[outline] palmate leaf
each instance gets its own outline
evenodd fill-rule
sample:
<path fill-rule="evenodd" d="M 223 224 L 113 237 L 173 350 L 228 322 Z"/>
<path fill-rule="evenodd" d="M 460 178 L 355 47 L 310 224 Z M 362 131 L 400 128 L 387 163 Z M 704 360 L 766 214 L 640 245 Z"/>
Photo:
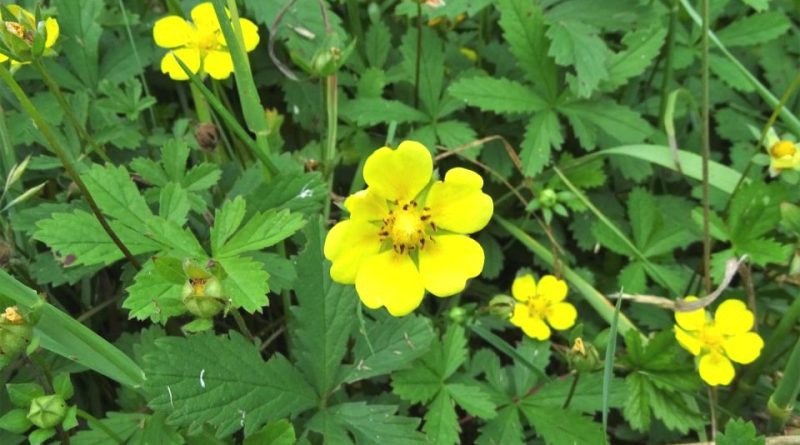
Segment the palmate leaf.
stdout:
<path fill-rule="evenodd" d="M 403 67 L 406 75 L 405 77 L 408 82 L 414 84 L 416 77 L 417 69 L 419 69 L 419 86 L 418 93 L 422 110 L 432 117 L 439 117 L 441 97 L 444 80 L 445 64 L 441 62 L 444 58 L 443 45 L 438 33 L 427 27 L 423 27 L 422 44 L 421 49 L 417 49 L 417 31 L 410 29 L 403 37 L 400 49 L 403 59 Z"/>
<path fill-rule="evenodd" d="M 519 407 L 536 431 L 537 435 L 543 439 L 546 444 L 551 445 L 594 445 L 604 443 L 605 439 L 605 434 L 600 424 L 574 411 L 550 407 L 537 406 L 532 404 L 526 404 Z"/>
<path fill-rule="evenodd" d="M 558 83 L 555 63 L 552 58 L 548 55 L 550 43 L 545 35 L 545 19 L 542 11 L 535 3 L 524 0 L 500 0 L 497 5 L 501 15 L 499 23 L 503 31 L 503 37 L 507 41 L 525 76 L 531 82 L 542 92 L 545 97 L 554 98 L 558 95 Z"/>
<path fill-rule="evenodd" d="M 124 167 L 109 165 L 104 167 L 99 165 L 93 165 L 90 169 L 81 175 L 85 185 L 104 214 L 112 217 L 133 228 L 144 226 L 148 218 L 152 213 L 144 198 L 141 194 Z"/>
<path fill-rule="evenodd" d="M 623 36 L 622 42 L 627 48 L 609 57 L 607 65 L 608 78 L 603 85 L 604 89 L 612 90 L 625 84 L 627 80 L 642 74 L 658 55 L 664 42 L 667 32 L 664 27 L 654 27 L 630 32 Z"/>
<path fill-rule="evenodd" d="M 776 11 L 770 11 L 756 14 L 735 20 L 729 25 L 717 32 L 717 37 L 728 47 L 758 45 L 780 37 L 790 29 L 791 25 L 790 21 L 784 13 Z"/>
<path fill-rule="evenodd" d="M 526 127 L 524 138 L 521 144 L 522 150 L 520 154 L 522 162 L 523 173 L 527 176 L 534 176 L 543 170 L 551 161 L 551 147 L 560 148 L 564 141 L 562 130 L 557 113 L 551 109 L 535 114 Z"/>
<path fill-rule="evenodd" d="M 480 430 L 480 435 L 476 441 L 477 445 L 523 445 L 523 430 L 518 409 L 515 404 L 499 409 L 495 418 L 487 422 L 485 426 Z"/>
<path fill-rule="evenodd" d="M 347 349 L 347 343 L 355 325 L 357 297 L 353 286 L 347 286 L 333 282 L 329 275 L 330 263 L 323 257 L 323 244 L 324 236 L 319 219 L 314 219 L 305 232 L 307 241 L 305 250 L 300 254 L 297 260 L 298 279 L 295 284 L 295 289 L 298 305 L 293 307 L 290 328 L 294 339 L 293 346 L 298 365 L 321 397 L 325 397 L 338 383 L 341 375 L 340 365 Z"/>
<path fill-rule="evenodd" d="M 453 96 L 464 101 L 468 105 L 477 107 L 484 111 L 489 111 L 497 113 L 528 113 L 542 110 L 548 106 L 545 100 L 528 86 L 508 79 L 483 76 L 463 78 L 452 84 L 449 89 L 449 93 Z"/>
<path fill-rule="evenodd" d="M 351 402 L 334 406 L 329 409 L 329 420 L 339 424 L 351 432 L 359 444 L 383 445 L 390 444 L 396 445 L 423 444 L 427 443 L 425 436 L 416 430 L 420 419 L 396 415 L 397 407 L 392 405 L 369 405 L 364 402 Z"/>
<path fill-rule="evenodd" d="M 764 445 L 766 441 L 764 436 L 760 436 L 752 422 L 741 419 L 734 419 L 727 422 L 724 432 L 720 432 L 716 438 L 716 445 Z"/>
<path fill-rule="evenodd" d="M 301 372 L 278 353 L 265 363 L 257 348 L 233 331 L 229 337 L 201 334 L 184 338 L 168 337 L 157 340 L 154 348 L 144 356 L 145 371 L 148 378 L 144 388 L 150 396 L 149 404 L 154 410 L 169 412 L 169 422 L 196 431 L 206 422 L 217 429 L 217 436 L 224 437 L 244 427 L 245 434 L 252 433 L 268 421 L 296 414 L 316 405 L 317 397 Z"/>
<path fill-rule="evenodd" d="M 229 297 L 234 307 L 240 307 L 249 313 L 260 311 L 262 307 L 268 305 L 267 292 L 269 292 L 268 282 L 269 276 L 261 263 L 247 257 L 226 257 L 218 260 L 219 264 L 225 270 L 225 277 L 221 283 L 227 297 Z"/>
<path fill-rule="evenodd" d="M 550 24 L 549 28 L 546 34 L 551 40 L 550 48 L 548 54 L 554 58 L 556 63 L 562 66 L 574 66 L 577 76 L 571 82 L 572 90 L 580 97 L 589 97 L 596 89 L 600 82 L 608 78 L 607 61 L 611 54 L 604 41 L 599 35 L 599 31 L 595 28 L 580 22 L 565 22 L 559 21 Z"/>
<path fill-rule="evenodd" d="M 459 434 L 461 430 L 459 424 L 454 402 L 446 391 L 441 391 L 428 406 L 425 416 L 425 422 L 423 426 L 423 430 L 428 437 L 430 443 L 445 445 L 451 445 L 459 443 Z"/>
<path fill-rule="evenodd" d="M 276 211 L 259 212 L 255 214 L 234 234 L 220 247 L 213 253 L 216 258 L 232 257 L 244 253 L 260 250 L 273 245 L 292 235 L 305 224 L 302 215 L 285 210 Z"/>
<path fill-rule="evenodd" d="M 419 122 L 424 122 L 429 120 L 428 116 L 421 112 L 399 101 L 380 98 L 357 98 L 342 103 L 339 110 L 342 117 L 354 121 L 360 126 L 369 127 L 393 121 L 398 123 Z"/>
<path fill-rule="evenodd" d="M 186 312 L 181 297 L 183 283 L 177 283 L 157 271 L 152 260 L 144 264 L 142 270 L 137 273 L 134 279 L 134 284 L 127 288 L 128 295 L 124 301 L 122 307 L 129 310 L 129 317 L 141 320 L 149 319 L 154 322 L 163 323 L 169 318 Z"/>

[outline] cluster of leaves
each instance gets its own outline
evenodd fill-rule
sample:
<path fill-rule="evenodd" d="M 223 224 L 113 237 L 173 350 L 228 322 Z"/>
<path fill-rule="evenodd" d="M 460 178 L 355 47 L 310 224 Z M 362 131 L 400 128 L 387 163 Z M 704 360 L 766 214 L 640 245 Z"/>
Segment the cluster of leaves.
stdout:
<path fill-rule="evenodd" d="M 32 67 L 20 66 L 13 75 L 64 149 L 78 176 L 65 174 L 64 163 L 9 88 L 0 88 L 0 169 L 7 179 L 0 200 L 0 309 L 17 304 L 43 312 L 29 348 L 0 372 L 0 444 L 69 439 L 72 444 L 185 444 L 524 444 L 668 443 L 706 438 L 715 411 L 722 420 L 717 444 L 764 444 L 762 415 L 776 383 L 760 376 L 783 370 L 796 335 L 800 265 L 800 201 L 791 174 L 772 179 L 757 161 L 762 150 L 749 127 L 763 128 L 783 95 L 775 126 L 800 138 L 796 73 L 798 25 L 792 0 L 714 0 L 709 13 L 714 45 L 710 54 L 711 161 L 709 182 L 701 182 L 702 33 L 690 2 L 683 0 L 472 0 L 468 2 L 261 0 L 228 1 L 259 25 L 261 41 L 248 66 L 234 56 L 235 75 L 229 80 L 176 83 L 158 71 L 162 52 L 152 43 L 152 23 L 169 13 L 186 15 L 200 0 L 54 0 L 36 9 L 31 0 L 18 3 L 59 20 L 61 34 L 56 53 L 42 64 L 60 89 L 53 90 Z M 469 164 L 485 178 L 485 191 L 495 198 L 495 219 L 478 238 L 485 252 L 484 272 L 460 295 L 449 299 L 427 298 L 418 313 L 401 318 L 361 307 L 354 288 L 332 282 L 323 252 L 326 226 L 343 214 L 339 198 L 364 187 L 360 169 L 373 149 L 407 139 L 420 141 L 441 157 L 438 168 Z M 625 303 L 615 316 L 602 295 L 617 292 L 675 297 L 701 293 L 703 241 L 710 243 L 712 282 L 722 283 L 727 260 L 747 256 L 744 272 L 723 296 L 752 300 L 766 351 L 733 387 L 707 395 L 690 356 L 674 341 L 672 313 L 647 304 Z M 566 276 L 580 323 L 545 342 L 530 340 L 485 309 L 493 295 L 505 294 L 520 268 Z M 224 312 L 200 317 L 187 307 L 187 296 L 201 295 L 191 266 L 220 283 Z M 64 415 L 47 428 L 32 428 L 28 413 L 33 399 L 57 394 L 67 402 Z M 578 338 L 599 358 L 587 367 L 575 366 Z M 710 239 L 704 240 L 703 187 L 708 187 Z M 92 198 L 82 197 L 78 179 Z"/>

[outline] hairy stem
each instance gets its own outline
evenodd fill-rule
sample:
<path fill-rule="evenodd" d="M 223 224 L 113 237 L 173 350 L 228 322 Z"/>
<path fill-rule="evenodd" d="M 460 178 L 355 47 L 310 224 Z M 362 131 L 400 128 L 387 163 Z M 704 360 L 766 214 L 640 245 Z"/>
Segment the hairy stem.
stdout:
<path fill-rule="evenodd" d="M 710 202 L 709 179 L 710 139 L 710 84 L 709 61 L 709 0 L 703 0 L 702 47 L 702 164 L 702 194 L 703 216 L 703 274 L 704 294 L 709 294 L 712 288 L 711 279 L 711 248 L 710 225 Z"/>

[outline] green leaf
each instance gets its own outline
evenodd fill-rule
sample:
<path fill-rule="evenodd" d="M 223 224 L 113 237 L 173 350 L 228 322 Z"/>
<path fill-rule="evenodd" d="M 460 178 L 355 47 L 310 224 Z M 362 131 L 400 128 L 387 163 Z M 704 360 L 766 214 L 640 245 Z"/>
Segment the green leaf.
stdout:
<path fill-rule="evenodd" d="M 517 82 L 500 77 L 499 78 L 484 76 L 479 77 L 463 78 L 452 84 L 449 89 L 449 93 L 456 98 L 464 101 L 467 105 L 477 107 L 484 111 L 489 111 L 497 113 L 526 113 L 540 111 L 546 108 L 547 104 L 541 96 L 530 88 Z"/>
<path fill-rule="evenodd" d="M 509 405 L 499 410 L 496 417 L 488 422 L 481 428 L 479 437 L 476 442 L 477 445 L 523 445 L 523 431 L 517 407 L 514 405 Z"/>
<path fill-rule="evenodd" d="M 756 14 L 735 20 L 729 25 L 717 32 L 717 36 L 727 47 L 750 46 L 762 44 L 778 38 L 788 31 L 792 24 L 783 12 L 771 11 Z"/>
<path fill-rule="evenodd" d="M 752 422 L 741 419 L 732 419 L 727 422 L 724 432 L 719 432 L 716 438 L 716 445 L 764 445 L 766 441 L 764 436 L 758 435 L 755 427 Z"/>
<path fill-rule="evenodd" d="M 545 97 L 555 98 L 559 91 L 555 63 L 549 55 L 549 42 L 545 35 L 545 19 L 541 8 L 532 2 L 524 0 L 502 0 L 496 3 L 501 15 L 499 22 L 500 26 L 503 30 L 503 35 L 528 80 L 538 87 Z"/>
<path fill-rule="evenodd" d="M 239 230 L 214 254 L 216 258 L 222 258 L 235 256 L 247 252 L 260 250 L 273 245 L 292 235 L 305 224 L 302 215 L 285 210 L 276 211 L 259 212 L 253 215 L 247 223 Z"/>
<path fill-rule="evenodd" d="M 365 34 L 364 43 L 365 51 L 367 60 L 370 66 L 381 68 L 385 63 L 392 47 L 391 37 L 392 37 L 391 31 L 388 26 L 381 21 L 372 24 Z"/>
<path fill-rule="evenodd" d="M 366 324 L 366 329 L 356 334 L 356 342 L 353 352 L 354 365 L 345 379 L 349 383 L 370 377 L 387 374 L 393 371 L 410 366 L 413 361 L 429 351 L 434 335 L 429 318 L 414 315 L 410 315 L 402 318 L 387 317 L 379 321 L 371 321 Z"/>
<path fill-rule="evenodd" d="M 267 362 L 263 361 L 258 349 L 238 334 L 231 332 L 230 337 L 201 334 L 184 338 L 168 337 L 157 340 L 152 350 L 144 356 L 145 368 L 148 379 L 144 386 L 151 398 L 149 404 L 153 409 L 169 411 L 169 423 L 190 427 L 190 431 L 197 431 L 206 422 L 217 428 L 217 435 L 222 438 L 244 427 L 246 436 L 255 431 L 265 422 L 296 414 L 316 405 L 317 399 L 313 391 L 300 372 L 280 354 L 276 354 Z"/>
<path fill-rule="evenodd" d="M 769 0 L 742 0 L 742 1 L 750 6 L 754 9 L 758 11 L 762 11 L 768 9 L 769 5 Z"/>
<path fill-rule="evenodd" d="M 464 364 L 468 355 L 467 342 L 465 335 L 464 328 L 453 323 L 448 329 L 442 339 L 441 352 L 438 354 L 441 358 L 439 362 L 441 364 L 438 368 L 443 379 L 450 377 L 454 372 Z M 432 354 L 437 354 L 434 347 Z"/>
<path fill-rule="evenodd" d="M 685 434 L 690 430 L 703 428 L 705 423 L 702 415 L 699 411 L 694 400 L 685 395 L 675 392 L 668 391 L 648 385 L 650 407 L 655 417 L 661 420 L 667 428 Z"/>
<path fill-rule="evenodd" d="M 244 218 L 246 210 L 246 200 L 239 195 L 234 200 L 223 203 L 222 207 L 216 210 L 214 218 L 214 224 L 210 231 L 210 237 L 211 249 L 214 254 L 218 251 L 240 226 Z"/>
<path fill-rule="evenodd" d="M 249 313 L 260 312 L 261 308 L 269 304 L 267 296 L 269 289 L 268 282 L 269 276 L 261 263 L 250 258 L 242 256 L 243 257 L 225 257 L 217 260 L 225 272 L 225 277 L 222 281 L 223 290 L 233 306 L 242 308 Z"/>
<path fill-rule="evenodd" d="M 625 380 L 627 392 L 627 397 L 623 411 L 623 415 L 633 429 L 643 432 L 649 431 L 651 419 L 651 415 L 649 395 L 651 390 L 651 385 L 643 375 L 638 373 L 632 373 Z"/>
<path fill-rule="evenodd" d="M 173 181 L 179 181 L 183 178 L 190 150 L 188 144 L 182 139 L 173 138 L 168 140 L 162 147 L 162 163 L 167 177 Z"/>
<path fill-rule="evenodd" d="M 32 400 L 38 397 L 45 395 L 44 389 L 40 385 L 33 383 L 20 383 L 16 384 L 10 383 L 6 385 L 6 389 L 9 399 L 12 403 L 15 406 L 23 408 L 29 408 Z"/>
<path fill-rule="evenodd" d="M 0 417 L 0 429 L 8 431 L 15 434 L 23 434 L 33 425 L 27 417 L 29 407 L 24 409 L 20 408 L 9 410 Z"/>
<path fill-rule="evenodd" d="M 551 109 L 535 114 L 526 127 L 524 138 L 521 144 L 522 149 L 520 155 L 522 163 L 523 173 L 527 176 L 534 176 L 542 171 L 551 161 L 551 147 L 559 148 L 564 141 L 561 127 L 558 119 L 558 115 Z"/>
<path fill-rule="evenodd" d="M 379 98 L 358 98 L 341 103 L 339 111 L 342 117 L 354 121 L 360 126 L 365 127 L 369 127 L 394 121 L 398 123 L 423 122 L 430 120 L 425 114 L 399 101 Z"/>
<path fill-rule="evenodd" d="M 177 183 L 169 182 L 161 191 L 159 202 L 159 215 L 165 219 L 182 226 L 186 223 L 188 213 L 190 209 L 190 204 L 188 192 Z"/>
<path fill-rule="evenodd" d="M 603 80 L 608 79 L 608 72 L 605 66 L 611 53 L 602 38 L 598 35 L 599 31 L 595 28 L 580 22 L 565 22 L 560 21 L 551 23 L 546 35 L 552 40 L 548 54 L 553 57 L 558 65 L 565 66 L 574 66 L 577 76 L 572 85 L 573 89 L 579 97 L 589 97 Z"/>
<path fill-rule="evenodd" d="M 451 445 L 459 443 L 459 434 L 461 430 L 453 401 L 446 391 L 441 391 L 428 406 L 425 416 L 425 423 L 423 426 L 423 430 L 427 436 L 430 443 L 445 445 Z"/>
<path fill-rule="evenodd" d="M 186 311 L 181 298 L 183 285 L 170 280 L 156 270 L 157 268 L 152 261 L 147 261 L 134 278 L 134 284 L 127 288 L 128 295 L 121 306 L 130 311 L 129 317 L 141 320 L 149 319 L 153 322 L 164 323 L 168 318 L 180 315 Z"/>
<path fill-rule="evenodd" d="M 443 384 L 443 381 L 439 373 L 435 370 L 423 365 L 418 365 L 407 369 L 401 370 L 392 374 L 392 383 L 393 392 L 401 398 L 410 402 L 415 403 L 427 402 L 433 398 L 440 390 Z"/>
<path fill-rule="evenodd" d="M 570 404 L 570 408 L 586 413 L 594 413 L 600 411 L 602 407 L 602 373 L 597 372 L 589 374 L 582 373 L 575 388 Z M 522 404 L 556 408 L 563 406 L 572 385 L 573 377 L 563 379 L 557 379 L 545 384 L 533 395 L 524 399 Z M 623 406 L 626 395 L 621 379 L 613 379 L 611 386 L 612 390 L 609 395 L 609 406 L 615 408 Z"/>
<path fill-rule="evenodd" d="M 485 419 L 493 419 L 496 415 L 496 406 L 490 399 L 489 395 L 478 386 L 474 384 L 452 383 L 446 384 L 446 391 L 458 405 L 471 415 Z"/>
<path fill-rule="evenodd" d="M 581 101 L 568 103 L 559 107 L 559 111 L 568 117 L 573 126 L 587 127 L 585 131 L 591 132 L 580 138 L 584 148 L 592 149 L 596 146 L 594 133 L 591 127 L 598 129 L 613 139 L 621 143 L 636 143 L 641 142 L 651 135 L 653 130 L 649 123 L 643 119 L 639 113 L 628 107 L 609 100 L 600 100 L 596 101 Z"/>
<path fill-rule="evenodd" d="M 333 406 L 330 410 L 333 419 L 347 428 L 356 438 L 358 443 L 362 444 L 381 445 L 390 444 L 397 445 L 420 444 L 427 443 L 425 436 L 416 430 L 419 423 L 419 419 L 395 415 L 398 407 L 390 405 L 368 405 L 364 402 L 352 402 Z"/>
<path fill-rule="evenodd" d="M 288 209 L 294 212 L 299 212 L 309 215 L 314 214 L 319 211 L 327 193 L 327 185 L 318 172 L 295 174 L 282 175 L 275 178 L 267 184 L 262 182 L 259 175 L 259 185 L 246 195 L 248 204 L 253 209 L 263 211 L 274 209 L 279 210 Z"/>
<path fill-rule="evenodd" d="M 541 407 L 533 405 L 521 405 L 520 408 L 541 438 L 549 445 L 596 445 L 605 442 L 605 435 L 600 424 L 571 410 L 555 409 L 551 407 Z"/>
<path fill-rule="evenodd" d="M 297 297 L 298 305 L 293 307 L 290 328 L 294 339 L 293 344 L 297 363 L 322 398 L 337 385 L 341 376 L 340 365 L 347 350 L 347 344 L 356 322 L 356 307 L 357 297 L 353 286 L 339 284 L 332 281 L 330 277 L 330 264 L 323 256 L 324 233 L 319 219 L 314 219 L 305 231 L 307 240 L 306 249 L 297 257 L 297 270 L 299 278 L 295 284 L 295 293 Z"/>
<path fill-rule="evenodd" d="M 148 218 L 152 213 L 146 202 L 124 167 L 110 165 L 104 166 L 94 165 L 80 176 L 85 183 L 87 188 L 103 213 L 117 219 L 133 228 L 137 228 L 145 225 Z"/>
<path fill-rule="evenodd" d="M 401 41 L 400 52 L 403 57 L 403 64 L 406 74 L 406 78 L 411 84 L 415 83 L 417 73 L 419 73 L 419 85 L 418 92 L 421 108 L 426 112 L 428 116 L 435 117 L 439 116 L 441 94 L 444 81 L 445 64 L 442 62 L 445 56 L 442 41 L 436 31 L 427 27 L 423 27 L 421 46 L 418 47 L 418 31 L 410 28 Z"/>
<path fill-rule="evenodd" d="M 99 0 L 89 0 L 79 3 L 69 0 L 57 0 L 54 4 L 58 11 L 58 18 L 61 36 L 60 41 L 64 53 L 69 61 L 72 68 L 86 87 L 93 89 L 98 85 L 98 69 L 99 59 L 98 55 L 99 41 L 103 31 L 99 17 L 103 10 L 103 2 Z"/>
<path fill-rule="evenodd" d="M 609 76 L 604 85 L 609 90 L 615 89 L 627 83 L 628 79 L 641 75 L 658 55 L 664 43 L 667 32 L 665 27 L 654 27 L 629 32 L 623 36 L 622 41 L 626 49 L 610 56 L 607 66 Z"/>
<path fill-rule="evenodd" d="M 160 217 L 152 216 L 147 221 L 143 235 L 160 244 L 161 249 L 175 253 L 179 256 L 205 258 L 206 253 L 195 236 L 188 228 L 184 228 L 174 222 Z"/>
<path fill-rule="evenodd" d="M 190 169 L 181 180 L 181 185 L 189 191 L 192 192 L 196 192 L 206 190 L 217 184 L 221 175 L 221 170 L 214 164 L 204 163 L 195 166 Z"/>
<path fill-rule="evenodd" d="M 245 438 L 244 445 L 294 445 L 296 441 L 295 431 L 293 426 L 288 420 L 280 420 L 270 423 L 261 430 Z"/>

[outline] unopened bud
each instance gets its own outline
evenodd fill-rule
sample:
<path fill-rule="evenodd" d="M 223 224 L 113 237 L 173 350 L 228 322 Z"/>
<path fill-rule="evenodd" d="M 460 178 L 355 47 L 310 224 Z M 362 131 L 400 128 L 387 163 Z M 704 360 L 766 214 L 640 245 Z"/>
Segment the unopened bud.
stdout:
<path fill-rule="evenodd" d="M 27 347 L 31 340 L 32 332 L 32 327 L 24 318 L 16 307 L 8 307 L 0 316 L 0 358 L 13 358 Z"/>
<path fill-rule="evenodd" d="M 220 312 L 224 307 L 224 302 L 222 288 L 221 284 L 217 278 L 213 276 L 207 279 L 203 278 L 190 279 L 186 283 L 182 291 L 183 301 L 187 311 L 200 318 L 212 318 Z"/>
<path fill-rule="evenodd" d="M 468 313 L 467 310 L 459 306 L 451 308 L 448 314 L 449 319 L 454 322 L 460 324 L 464 323 L 466 321 Z"/>
<path fill-rule="evenodd" d="M 37 397 L 32 400 L 27 418 L 34 425 L 42 429 L 47 429 L 54 428 L 62 422 L 67 412 L 67 405 L 63 398 L 56 394 Z"/>
<path fill-rule="evenodd" d="M 579 372 L 590 372 L 600 368 L 601 366 L 599 355 L 595 347 L 590 343 L 586 343 L 579 337 L 575 340 L 574 344 L 567 354 L 567 359 L 571 368 Z"/>
<path fill-rule="evenodd" d="M 543 207 L 551 207 L 555 205 L 558 200 L 558 196 L 554 190 L 548 188 L 542 191 L 539 196 L 539 199 Z"/>
<path fill-rule="evenodd" d="M 489 303 L 489 312 L 492 314 L 501 318 L 508 318 L 512 315 L 516 302 L 512 297 L 503 294 L 499 294 L 492 298 Z"/>

